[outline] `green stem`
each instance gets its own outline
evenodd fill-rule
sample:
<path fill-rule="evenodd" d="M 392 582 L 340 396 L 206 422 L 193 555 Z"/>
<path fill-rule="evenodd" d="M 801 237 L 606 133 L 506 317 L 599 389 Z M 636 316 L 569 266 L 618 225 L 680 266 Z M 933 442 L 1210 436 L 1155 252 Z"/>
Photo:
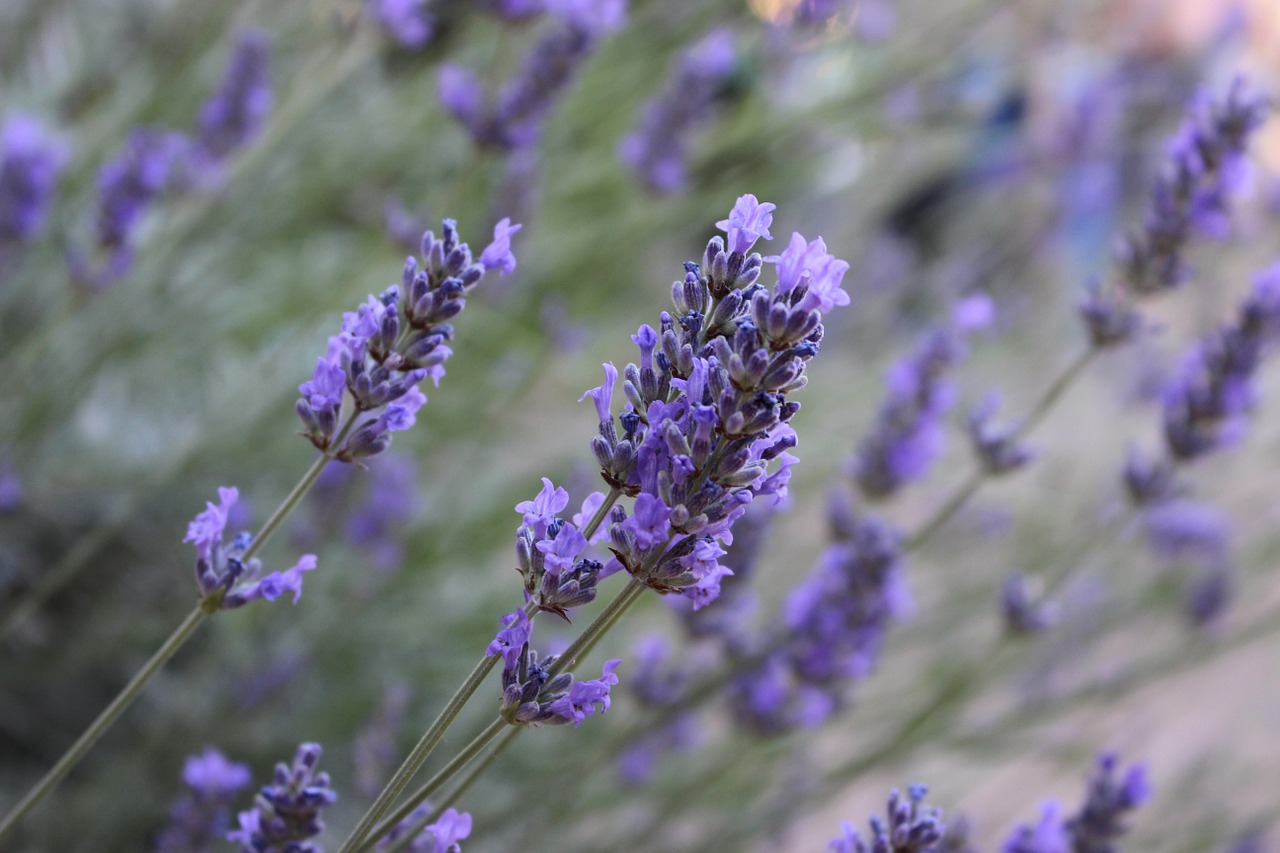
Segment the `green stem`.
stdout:
<path fill-rule="evenodd" d="M 1015 433 L 1015 438 L 1024 436 L 1040 423 L 1076 379 L 1092 361 L 1100 350 L 1091 346 L 1078 355 L 1050 384 L 1024 417 L 1021 424 Z M 988 475 L 980 468 L 971 474 L 937 511 L 914 533 L 905 540 L 904 549 L 911 550 L 919 547 L 949 521 L 959 510 L 963 508 L 982 486 Z"/>
<path fill-rule="evenodd" d="M 89 751 L 132 703 L 151 680 L 190 638 L 205 619 L 217 610 L 219 598 L 203 600 L 186 618 L 123 689 L 89 726 L 72 746 L 8 815 L 0 826 L 1 841 L 61 780 Z M 247 560 L 262 547 L 304 497 L 332 457 L 328 451 L 318 455 L 308 470 L 265 523 L 242 558 Z M 331 447 L 339 447 L 359 415 L 358 411 L 351 414 L 335 437 Z"/>
<path fill-rule="evenodd" d="M 463 683 L 450 699 L 364 815 L 344 843 L 340 853 L 348 853 L 359 848 L 377 822 L 383 817 L 420 769 L 464 707 L 496 664 L 498 656 L 485 655 L 476 665 Z M 581 533 L 588 539 L 596 532 L 610 509 L 620 496 L 620 490 L 612 489 Z M 527 604 L 525 613 L 532 615 Z"/>
<path fill-rule="evenodd" d="M 499 716 L 492 722 L 446 765 L 418 790 L 395 812 L 372 830 L 356 849 L 362 851 L 371 849 L 379 839 L 383 838 L 411 815 L 417 808 L 483 751 L 505 728 L 517 732 L 524 727 L 513 727 Z M 409 840 L 435 818 L 429 817 L 405 836 Z"/>
<path fill-rule="evenodd" d="M 638 598 L 645 588 L 644 584 L 632 577 L 628 583 L 585 630 L 565 650 L 548 670 L 548 679 L 552 678 L 574 665 L 588 654 L 603 636 Z"/>
<path fill-rule="evenodd" d="M 0 826 L 0 840 L 4 839 L 17 825 L 61 780 L 87 753 L 136 698 L 150 680 L 177 652 L 210 614 L 197 606 L 183 621 L 126 686 L 89 726 L 75 743 L 11 811 Z"/>

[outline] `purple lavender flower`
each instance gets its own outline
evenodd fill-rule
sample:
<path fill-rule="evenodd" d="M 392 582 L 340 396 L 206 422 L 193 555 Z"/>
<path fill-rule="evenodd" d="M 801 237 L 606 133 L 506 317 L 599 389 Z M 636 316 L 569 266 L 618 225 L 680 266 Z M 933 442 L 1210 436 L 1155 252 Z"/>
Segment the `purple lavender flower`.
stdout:
<path fill-rule="evenodd" d="M 239 813 L 239 829 L 227 834 L 227 840 L 239 844 L 242 853 L 322 853 L 321 848 L 310 840 L 323 831 L 322 810 L 337 800 L 337 794 L 330 789 L 329 774 L 316 771 L 322 748 L 316 743 L 303 743 L 298 749 L 292 767 L 282 763 L 276 765 L 272 784 L 263 787 L 256 798 L 254 808 Z"/>
<path fill-rule="evenodd" d="M 911 785 L 908 790 L 908 797 L 904 800 L 896 789 L 890 792 L 886 808 L 887 822 L 875 816 L 870 818 L 870 833 L 865 841 L 851 823 L 842 822 L 842 836 L 832 841 L 827 848 L 835 853 L 933 853 L 945 832 L 941 810 L 927 807 L 923 804 L 928 789 L 922 785 Z"/>
<path fill-rule="evenodd" d="M 1034 826 L 1024 824 L 1017 827 L 1001 848 L 1001 853 L 1071 853 L 1071 843 L 1066 826 L 1059 813 L 1059 805 L 1053 801 L 1048 801 L 1043 804 L 1040 821 Z"/>
<path fill-rule="evenodd" d="M 96 265 L 78 249 L 69 253 L 68 262 L 73 279 L 89 287 L 101 289 L 124 276 L 132 266 L 136 233 L 149 209 L 161 195 L 185 180 L 191 155 L 191 143 L 182 133 L 138 126 L 131 131 L 122 150 L 99 169 L 97 181 L 98 196 L 95 223 L 95 249 L 103 259 Z"/>
<path fill-rule="evenodd" d="M 201 110 L 197 143 L 198 156 L 210 162 L 217 163 L 248 144 L 256 137 L 272 107 L 273 100 L 270 76 L 270 39 L 264 31 L 250 28 L 241 31 L 219 86 Z"/>
<path fill-rule="evenodd" d="M 11 464 L 5 461 L 0 461 L 0 514 L 12 512 L 19 508 L 23 500 L 24 492 L 23 482 Z"/>
<path fill-rule="evenodd" d="M 506 668 L 515 669 L 518 665 L 531 634 L 532 626 L 527 614 L 522 608 L 502 618 L 503 627 L 497 634 L 486 650 L 486 656 L 502 655 Z"/>
<path fill-rule="evenodd" d="M 715 96 L 733 70 L 736 62 L 732 36 L 726 29 L 716 29 L 707 34 L 684 53 L 660 94 L 642 108 L 637 130 L 623 138 L 619 147 L 619 156 L 638 180 L 654 193 L 669 193 L 678 190 L 685 183 L 686 163 L 693 130 L 707 119 Z"/>
<path fill-rule="evenodd" d="M 1037 601 L 1032 589 L 1030 581 L 1021 573 L 1010 573 L 1001 585 L 1001 608 L 1006 627 L 1011 633 L 1022 635 L 1040 633 L 1055 625 L 1058 620 L 1058 609 L 1055 603 L 1048 601 Z"/>
<path fill-rule="evenodd" d="M 1121 774 L 1117 755 L 1105 753 L 1099 757 L 1094 773 L 1089 782 L 1085 801 L 1079 813 L 1065 824 L 1071 840 L 1073 853 L 1114 853 L 1118 849 L 1114 842 L 1129 830 L 1123 820 L 1127 813 L 1141 805 L 1150 797 L 1151 789 L 1144 766 L 1134 764 Z"/>
<path fill-rule="evenodd" d="M 37 118 L 21 113 L 7 115 L 0 130 L 0 243 L 30 240 L 37 236 L 43 225 L 54 195 L 58 179 L 69 158 L 69 151 L 65 141 L 48 131 Z"/>
<path fill-rule="evenodd" d="M 285 571 L 261 576 L 261 563 L 256 557 L 245 561 L 243 556 L 253 540 L 248 531 L 237 534 L 226 548 L 223 541 L 229 513 L 240 495 L 235 487 L 219 487 L 219 504 L 208 503 L 207 508 L 190 522 L 184 542 L 194 542 L 197 555 L 195 570 L 202 606 L 212 609 L 234 609 L 257 599 L 274 600 L 287 592 L 293 592 L 295 605 L 302 592 L 302 573 L 316 569 L 317 560 L 314 554 L 304 554 L 294 566 Z"/>
<path fill-rule="evenodd" d="M 434 33 L 434 21 L 427 9 L 425 0 L 366 0 L 365 10 L 367 15 L 380 27 L 387 36 L 403 47 L 412 50 L 418 50 L 426 46 Z"/>
<path fill-rule="evenodd" d="M 441 68 L 439 92 L 443 105 L 469 132 L 477 144 L 509 151 L 531 145 L 536 141 L 546 117 L 571 82 L 578 69 L 594 51 L 601 38 L 622 25 L 626 0 L 552 0 L 546 4 L 553 20 L 526 57 L 519 72 L 505 84 L 492 105 L 487 104 L 482 87 L 472 74 L 453 65 Z"/>
<path fill-rule="evenodd" d="M 222 841 L 229 827 L 231 802 L 237 792 L 249 785 L 251 778 L 247 765 L 231 762 L 216 749 L 209 747 L 201 755 L 189 757 L 184 765 L 183 780 L 189 790 L 175 800 L 170 808 L 168 825 L 157 834 L 154 847 L 155 853 L 196 853 L 213 848 L 214 841 Z"/>
<path fill-rule="evenodd" d="M 1166 390 L 1164 404 L 1164 434 L 1169 451 L 1178 459 L 1190 459 L 1238 441 L 1247 427 L 1247 419 L 1254 402 L 1254 395 L 1250 384 L 1261 357 L 1280 332 L 1280 263 L 1262 272 L 1256 277 L 1252 293 L 1242 305 L 1236 323 L 1221 328 L 1187 353 L 1180 374 Z"/>
<path fill-rule="evenodd" d="M 312 379 L 298 387 L 302 397 L 294 407 L 312 444 L 339 461 L 352 462 L 382 453 L 391 445 L 392 433 L 410 428 L 427 399 L 417 385 L 428 376 L 437 386 L 445 373 L 444 363 L 453 352 L 447 344 L 453 337 L 452 319 L 465 310 L 465 297 L 490 269 L 512 270 L 516 263 L 510 249 L 510 237 L 521 228 L 503 219 L 495 229 L 494 240 L 474 262 L 468 245 L 459 241 L 454 220 L 445 220 L 439 240 L 429 231 L 422 238 L 423 270 L 413 258 L 406 259 L 400 286 L 394 286 L 344 316 L 341 333 L 330 338 L 326 356 L 318 360 Z M 352 398 L 356 415 L 368 413 L 339 447 L 333 445 L 345 391 Z"/>
<path fill-rule="evenodd" d="M 954 310 L 951 322 L 928 333 L 911 355 L 891 367 L 886 378 L 887 393 L 871 430 L 862 441 L 854 462 L 854 477 L 863 494 L 872 499 L 886 499 L 907 483 L 923 477 L 941 452 L 945 441 L 943 419 L 954 404 L 955 390 L 946 374 L 966 355 L 965 334 L 990 323 L 990 299 L 980 295 L 961 301 Z"/>
<path fill-rule="evenodd" d="M 1020 442 L 1021 423 L 999 425 L 994 422 L 994 418 L 1001 405 L 1000 395 L 993 391 L 988 394 L 980 404 L 971 410 L 968 422 L 968 430 L 972 446 L 985 472 L 989 475 L 995 476 L 1011 472 L 1024 466 L 1034 458 L 1034 453 Z"/>
<path fill-rule="evenodd" d="M 465 840 L 471 833 L 473 822 L 470 814 L 450 808 L 444 811 L 435 822 L 422 828 L 406 849 L 410 853 L 461 853 L 460 841 Z M 403 839 L 405 834 L 421 823 L 431 811 L 430 805 L 425 803 L 416 809 L 377 843 L 374 849 L 380 851 L 390 849 Z"/>
<path fill-rule="evenodd" d="M 1205 564 L 1225 565 L 1230 533 L 1228 519 L 1222 511 L 1206 503 L 1186 498 L 1176 498 L 1163 501 L 1148 509 L 1143 518 L 1148 542 L 1153 552 L 1165 560 L 1189 558 Z"/>
<path fill-rule="evenodd" d="M 561 717 L 567 722 L 572 722 L 576 729 L 589 716 L 593 715 L 597 707 L 604 714 L 610 707 L 610 688 L 618 683 L 618 677 L 613 673 L 622 660 L 615 659 L 605 662 L 601 679 L 574 682 L 567 693 L 550 703 L 548 711 Z"/>
<path fill-rule="evenodd" d="M 1221 234 L 1231 199 L 1241 193 L 1249 183 L 1249 166 L 1244 153 L 1250 136 L 1265 121 L 1267 102 L 1251 92 L 1243 78 L 1235 79 L 1223 100 L 1215 103 L 1205 92 L 1196 97 L 1181 128 L 1169 142 L 1165 169 L 1156 184 L 1142 233 L 1130 237 L 1120 248 L 1118 259 L 1126 283 L 1134 293 L 1145 294 L 1170 289 L 1184 282 L 1191 274 L 1182 252 L 1194 229 Z"/>
<path fill-rule="evenodd" d="M 772 212 L 776 209 L 776 205 L 771 203 L 760 203 L 754 194 L 746 194 L 738 198 L 727 219 L 716 222 L 716 228 L 726 232 L 726 245 L 729 252 L 746 256 L 759 239 L 773 239 L 769 229 L 772 222 Z M 778 274 L 783 275 L 781 266 Z M 790 291 L 788 286 L 783 292 Z"/>

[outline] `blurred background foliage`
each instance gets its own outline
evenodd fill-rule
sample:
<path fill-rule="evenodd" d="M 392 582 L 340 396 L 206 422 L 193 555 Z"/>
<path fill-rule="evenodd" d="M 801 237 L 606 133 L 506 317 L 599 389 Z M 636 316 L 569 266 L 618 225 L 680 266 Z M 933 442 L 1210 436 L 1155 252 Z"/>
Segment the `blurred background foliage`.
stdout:
<path fill-rule="evenodd" d="M 437 101 L 436 74 L 445 59 L 473 68 L 492 87 L 515 71 L 539 24 L 508 25 L 464 2 L 431 2 L 436 31 L 424 50 L 401 47 L 354 2 L 205 3 L 152 0 L 18 0 L 0 5 L 0 107 L 35 115 L 64 136 L 72 152 L 42 236 L 0 258 L 0 460 L 22 489 L 0 515 L 0 799 L 14 801 L 120 687 L 193 603 L 185 524 L 220 485 L 237 484 L 260 523 L 311 460 L 291 405 L 343 311 L 398 280 L 405 249 L 386 228 L 387 208 L 435 228 L 447 216 L 479 247 L 502 215 L 526 224 L 514 242 L 520 268 L 471 300 L 443 383 L 394 452 L 417 472 L 407 493 L 382 508 L 386 540 L 358 536 L 348 518 L 387 462 L 326 480 L 264 557 L 281 568 L 302 545 L 321 555 L 301 604 L 252 607 L 216 617 L 28 824 L 21 850 L 133 850 L 147 846 L 178 789 L 183 758 L 212 744 L 264 775 L 301 740 L 321 741 L 340 796 L 328 823 L 345 832 L 375 792 L 357 788 L 356 743 L 393 688 L 410 696 L 390 734 L 401 755 L 428 723 L 518 599 L 511 508 L 549 476 L 580 498 L 598 485 L 587 443 L 596 426 L 589 405 L 574 402 L 606 362 L 634 359 L 628 335 L 666 306 L 668 289 L 742 192 L 778 203 L 775 248 L 793 230 L 821 236 L 848 261 L 852 307 L 833 317 L 795 423 L 801 438 L 791 509 L 775 523 L 755 577 L 765 620 L 821 550 L 825 494 L 874 416 L 886 367 L 965 293 L 991 293 L 998 318 L 960 373 L 965 404 L 999 386 L 1011 413 L 1023 412 L 1086 342 L 1074 312 L 1087 278 L 1107 273 L 1113 239 L 1138 221 L 1167 138 L 1198 86 L 1221 92 L 1237 71 L 1275 92 L 1280 16 L 1267 0 L 1088 0 L 1084 2 L 863 0 L 822 26 L 787 26 L 788 0 L 631 1 L 626 28 L 606 39 L 550 116 L 523 180 L 513 179 L 501 152 L 478 150 Z M 1040 457 L 1029 470 L 985 487 L 909 564 L 917 614 L 898 627 L 854 706 L 821 728 L 767 741 L 728 726 L 724 703 L 710 702 L 701 749 L 664 758 L 646 786 L 625 786 L 614 767 L 619 749 L 647 720 L 621 688 L 611 713 L 575 729 L 546 729 L 523 737 L 462 800 L 478 823 L 467 850 L 820 849 L 845 820 L 877 810 L 887 787 L 927 780 L 935 803 L 972 815 L 986 850 L 1051 794 L 1073 800 L 1097 749 L 1148 761 L 1158 795 L 1136 822 L 1132 850 L 1207 851 L 1280 815 L 1277 538 L 1280 371 L 1264 369 L 1256 428 L 1242 445 L 1191 471 L 1197 494 L 1231 515 L 1237 590 L 1229 612 L 1210 631 L 1186 626 L 1169 569 L 1151 557 L 1124 518 L 1118 473 L 1129 442 L 1158 440 L 1157 389 L 1189 342 L 1221 321 L 1278 248 L 1280 130 L 1273 121 L 1259 133 L 1257 191 L 1239 207 L 1230 238 L 1195 250 L 1196 280 L 1157 307 L 1162 333 L 1100 358 L 1031 437 Z M 171 193 L 146 216 L 133 269 L 101 293 L 71 283 L 65 255 L 88 240 L 97 171 L 138 123 L 190 130 L 240 31 L 251 24 L 270 33 L 274 106 L 260 136 L 234 157 L 214 191 Z M 695 137 L 686 187 L 671 196 L 646 193 L 617 158 L 616 148 L 681 51 L 714 25 L 733 31 L 738 61 Z M 1067 619 L 1050 635 L 999 646 L 998 584 L 1014 568 L 1042 578 L 1072 572 L 1059 592 Z M 935 473 L 886 509 L 908 531 L 937 509 L 973 466 L 958 434 Z M 635 611 L 596 654 L 621 658 L 642 632 L 678 633 L 661 600 Z M 494 686 L 447 742 L 456 747 L 493 712 Z"/>

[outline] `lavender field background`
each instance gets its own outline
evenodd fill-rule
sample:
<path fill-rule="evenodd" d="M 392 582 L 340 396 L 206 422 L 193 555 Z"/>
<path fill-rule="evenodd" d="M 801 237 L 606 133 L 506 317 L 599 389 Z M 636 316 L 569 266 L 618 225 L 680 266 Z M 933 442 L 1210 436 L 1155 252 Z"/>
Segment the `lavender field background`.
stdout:
<path fill-rule="evenodd" d="M 1259 121 L 1220 210 L 1194 220 L 1183 281 L 1139 302 L 1144 328 L 1089 358 L 1026 433 L 1027 463 L 985 475 L 966 435 L 967 412 L 998 388 L 1001 422 L 1026 416 L 1092 343 L 1079 312 L 1090 282 L 1123 279 L 1116 246 L 1142 229 L 1199 92 L 1221 105 L 1242 78 L 1260 104 L 1280 92 L 1280 11 L 1264 0 L 697 2 L 586 3 L 206 3 L 130 0 L 21 0 L 0 5 L 0 165 L 18 172 L 18 137 L 37 137 L 49 174 L 36 221 L 0 223 L 0 811 L 18 801 L 196 603 L 186 525 L 222 485 L 240 488 L 238 530 L 259 526 L 314 458 L 293 404 L 345 312 L 397 282 L 423 231 L 451 217 L 478 254 L 502 217 L 519 223 L 511 275 L 490 275 L 469 295 L 445 378 L 390 450 L 359 467 L 334 463 L 261 555 L 271 569 L 315 552 L 303 595 L 216 614 L 1 849 L 53 851 L 159 849 L 187 758 L 211 746 L 253 770 L 231 812 L 252 808 L 252 791 L 305 740 L 320 743 L 338 800 L 326 809 L 322 848 L 334 851 L 521 599 L 512 538 L 543 476 L 570 490 L 570 512 L 603 483 L 589 444 L 598 423 L 584 391 L 600 383 L 600 363 L 637 360 L 631 335 L 670 306 L 670 291 L 744 193 L 775 204 L 771 256 L 798 230 L 847 262 L 848 306 L 832 312 L 792 423 L 800 437 L 786 507 L 769 518 L 756 556 L 703 612 L 700 640 L 662 596 L 649 595 L 601 642 L 584 669 L 621 657 L 611 709 L 581 725 L 530 729 L 457 800 L 475 822 L 462 850 L 818 850 L 883 806 L 888 790 L 926 782 L 930 803 L 970 821 L 972 848 L 1001 852 L 1015 825 L 1036 823 L 1046 798 L 1076 809 L 1099 752 L 1144 765 L 1152 792 L 1115 850 L 1187 852 L 1280 849 L 1280 372 L 1269 327 L 1257 367 L 1208 426 L 1216 446 L 1179 466 L 1173 502 L 1135 505 L 1121 475 L 1133 449 L 1159 453 L 1168 403 L 1192 347 L 1236 316 L 1257 275 L 1280 261 L 1280 119 Z M 727 682 L 724 634 L 761 638 L 832 540 L 832 489 L 901 530 L 911 546 L 901 570 L 912 603 L 869 629 L 866 671 L 833 688 L 835 707 L 772 731 Z M 932 332 L 979 303 L 993 310 L 962 337 L 926 465 L 881 501 L 855 483 L 856 457 L 880 412 L 888 373 Z M 557 93 L 514 139 L 467 129 L 440 99 L 451 66 L 468 69 L 492 92 L 529 70 L 525 54 L 577 13 L 602 20 Z M 171 167 L 117 242 L 103 240 L 102 174 L 139 126 L 182 135 Z M 202 116 L 246 38 L 262 53 L 243 86 L 255 99 L 238 134 L 216 136 Z M 663 635 L 691 717 L 633 691 L 647 635 Z M 492 717 L 502 695 L 495 676 L 478 693 L 427 768 L 434 771 Z M 649 103 L 664 97 L 689 109 L 651 134 L 665 161 L 636 156 Z M 1016 571 L 1049 596 L 1051 608 L 1002 613 L 1001 588 Z M 540 620 L 540 644 L 565 646 L 601 606 L 555 628 Z M 0 193 L 0 219 L 22 206 Z"/>

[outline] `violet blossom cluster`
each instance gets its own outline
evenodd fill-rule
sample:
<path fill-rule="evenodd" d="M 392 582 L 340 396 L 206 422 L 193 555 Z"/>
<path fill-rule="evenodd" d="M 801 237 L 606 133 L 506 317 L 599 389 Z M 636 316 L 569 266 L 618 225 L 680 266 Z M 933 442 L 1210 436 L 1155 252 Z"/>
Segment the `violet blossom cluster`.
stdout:
<path fill-rule="evenodd" d="M 90 287 L 103 288 L 124 276 L 133 265 L 137 234 L 148 211 L 167 192 L 218 183 L 224 160 L 256 137 L 273 103 L 269 74 L 269 38 L 261 30 L 243 29 L 218 87 L 202 107 L 194 139 L 179 131 L 155 127 L 133 127 L 121 151 L 98 170 L 93 259 L 76 250 L 68 257 L 73 280 Z"/>
<path fill-rule="evenodd" d="M 392 433 L 410 428 L 427 399 L 417 385 L 428 377 L 437 385 L 445 373 L 444 362 L 453 352 L 447 344 L 454 336 L 451 320 L 465 309 L 466 297 L 489 271 L 497 269 L 506 275 L 517 266 L 509 241 L 521 226 L 504 219 L 495 226 L 493 240 L 475 260 L 468 245 L 460 241 L 454 220 L 445 219 L 439 239 L 429 230 L 422 238 L 423 269 L 413 257 L 407 257 L 400 286 L 394 285 L 344 316 L 341 333 L 330 338 L 326 356 L 318 358 L 312 379 L 299 385 L 300 398 L 295 408 L 304 425 L 303 434 L 315 447 L 342 462 L 352 462 L 381 453 L 391 445 Z M 350 396 L 354 405 L 353 418 L 367 415 L 339 437 L 339 418 L 345 394 Z"/>
<path fill-rule="evenodd" d="M 715 96 L 736 66 L 736 57 L 731 32 L 716 28 L 684 52 L 661 92 L 642 108 L 637 129 L 624 137 L 619 146 L 619 156 L 635 177 L 651 191 L 659 194 L 675 192 L 685 183 L 687 161 L 693 129 L 708 118 Z"/>
<path fill-rule="evenodd" d="M 1243 78 L 1236 78 L 1223 100 L 1215 100 L 1202 91 L 1193 102 L 1182 125 L 1167 144 L 1167 159 L 1153 190 L 1141 232 L 1124 238 L 1117 253 L 1119 283 L 1092 283 L 1080 310 L 1095 347 L 1105 347 L 1125 343 L 1145 326 L 1140 315 L 1131 304 L 1133 299 L 1165 292 L 1184 283 L 1192 274 L 1184 253 L 1194 233 L 1220 236 L 1226 231 L 1231 202 L 1249 189 L 1253 179 L 1246 149 L 1250 138 L 1268 115 L 1269 103 L 1251 91 Z"/>
<path fill-rule="evenodd" d="M 418 50 L 423 48 L 429 43 L 434 32 L 434 20 L 427 8 L 426 0 L 366 0 L 365 12 L 381 29 L 390 38 L 402 47 L 411 50 Z"/>
<path fill-rule="evenodd" d="M 1186 489 L 1177 476 L 1178 467 L 1238 442 L 1244 435 L 1257 398 L 1252 381 L 1261 359 L 1280 336 L 1280 263 L 1259 273 L 1235 320 L 1202 339 L 1186 353 L 1179 371 L 1163 390 L 1163 453 L 1153 456 L 1131 450 L 1122 475 L 1132 505 L 1142 510 L 1147 537 L 1154 553 L 1168 560 L 1190 559 L 1199 570 L 1186 593 L 1186 610 L 1198 624 L 1209 622 L 1223 610 L 1230 591 L 1226 520 L 1216 508 L 1186 496 Z"/>
<path fill-rule="evenodd" d="M 241 31 L 219 85 L 203 106 L 199 117 L 195 154 L 199 161 L 215 164 L 252 142 L 259 133 L 272 107 L 273 99 L 270 74 L 270 39 L 264 31 L 249 28 Z"/>
<path fill-rule="evenodd" d="M 238 844 L 242 853 L 322 853 L 321 848 L 311 840 L 323 831 L 322 809 L 336 801 L 338 795 L 331 789 L 328 773 L 316 771 L 322 750 L 318 743 L 304 743 L 298 747 L 292 766 L 281 763 L 276 765 L 271 784 L 264 786 L 255 797 L 254 808 L 238 813 L 239 828 L 227 834 L 227 840 Z"/>
<path fill-rule="evenodd" d="M 69 160 L 69 150 L 65 141 L 53 134 L 35 117 L 22 113 L 12 113 L 6 116 L 0 131 L 0 245 L 31 240 L 38 235 L 43 226 L 53 199 L 59 176 Z"/>
<path fill-rule="evenodd" d="M 612 398 L 620 375 L 612 363 L 604 364 L 605 383 L 587 392 L 597 410 L 598 432 L 591 446 L 611 495 L 635 498 L 631 513 L 618 504 L 602 515 L 606 495 L 592 493 L 571 522 L 559 516 L 569 503 L 568 493 L 546 480 L 537 498 L 516 506 L 525 518 L 517 534 L 517 566 L 524 579 L 526 608 L 510 613 L 487 653 L 503 656 L 504 716 L 515 722 L 548 721 L 563 690 L 569 698 L 577 685 L 561 675 L 552 678 L 527 643 L 533 625 L 528 613 L 550 612 L 566 618 L 569 609 L 592 600 L 600 578 L 621 571 L 661 594 L 681 594 L 697 609 L 715 600 L 730 569 L 720 562 L 732 540 L 732 526 L 757 496 L 776 501 L 785 497 L 797 436 L 788 423 L 800 406 L 786 397 L 806 384 L 805 365 L 817 352 L 823 335 L 822 315 L 850 300 L 840 285 L 849 264 L 830 255 L 821 239 L 810 242 L 796 233 L 782 254 L 766 259 L 751 250 L 759 238 L 769 239 L 774 206 L 744 194 L 718 227 L 728 235 L 709 241 L 701 264 L 686 262 L 684 279 L 672 285 L 673 312 L 662 312 L 658 330 L 644 324 L 633 338 L 640 351 L 639 364 L 629 362 L 622 374 L 626 403 L 615 417 Z M 585 555 L 600 521 L 607 520 L 607 543 L 612 556 L 605 565 Z M 771 290 L 758 283 L 765 262 L 776 265 L 777 282 Z M 604 683 L 580 690 L 595 700 L 614 678 L 607 664 Z"/>
<path fill-rule="evenodd" d="M 254 540 L 249 532 L 243 531 L 235 535 L 229 545 L 223 542 L 229 514 L 240 496 L 236 487 L 219 487 L 219 504 L 207 503 L 207 508 L 190 522 L 184 542 L 194 542 L 197 555 L 195 573 L 202 607 L 208 611 L 235 609 L 257 599 L 272 601 L 291 591 L 295 605 L 301 597 L 303 573 L 316 569 L 317 559 L 313 554 L 304 554 L 294 566 L 284 571 L 261 575 L 262 563 L 255 557 L 245 560 L 244 555 Z"/>
<path fill-rule="evenodd" d="M 863 495 L 870 499 L 886 499 L 908 483 L 923 477 L 941 453 L 945 443 L 945 418 L 955 403 L 956 392 L 948 374 L 967 354 L 966 340 L 969 334 L 990 324 L 993 312 L 992 302 L 984 294 L 965 298 L 956 305 L 950 322 L 927 333 L 913 353 L 891 366 L 886 376 L 886 395 L 871 429 L 860 444 L 853 463 L 853 476 Z"/>
<path fill-rule="evenodd" d="M 509 151 L 533 145 L 537 140 L 546 117 L 605 35 L 621 27 L 625 13 L 625 0 L 548 0 L 547 7 L 550 19 L 544 33 L 525 58 L 520 70 L 504 85 L 494 100 L 489 101 L 479 80 L 469 71 L 455 65 L 446 65 L 441 68 L 439 83 L 440 98 L 447 111 L 466 128 L 477 144 Z"/>
<path fill-rule="evenodd" d="M 213 848 L 215 842 L 222 842 L 230 826 L 231 803 L 236 794 L 251 783 L 250 771 L 246 765 L 230 761 L 215 748 L 207 748 L 201 755 L 188 757 L 181 776 L 188 790 L 176 799 L 170 808 L 168 825 L 157 834 L 153 848 L 156 853 L 197 853 Z"/>
<path fill-rule="evenodd" d="M 734 679 L 729 689 L 736 722 L 765 735 L 777 735 L 799 726 L 817 726 L 849 702 L 849 688 L 872 674 L 888 626 L 911 611 L 911 601 L 906 585 L 901 536 L 892 526 L 872 516 L 854 513 L 846 496 L 836 495 L 829 506 L 833 542 L 821 554 L 810 576 L 793 589 L 783 604 L 781 632 L 763 639 L 746 657 L 753 664 Z"/>
<path fill-rule="evenodd" d="M 1085 800 L 1078 812 L 1069 817 L 1062 817 L 1060 806 L 1054 801 L 1048 801 L 1043 805 L 1040 820 L 1034 825 L 1019 825 L 1000 849 L 1005 853 L 1117 853 L 1116 841 L 1130 829 L 1126 820 L 1130 813 L 1149 799 L 1152 790 L 1143 765 L 1132 765 L 1122 772 L 1117 755 L 1105 752 L 1099 758 L 1087 786 Z"/>

